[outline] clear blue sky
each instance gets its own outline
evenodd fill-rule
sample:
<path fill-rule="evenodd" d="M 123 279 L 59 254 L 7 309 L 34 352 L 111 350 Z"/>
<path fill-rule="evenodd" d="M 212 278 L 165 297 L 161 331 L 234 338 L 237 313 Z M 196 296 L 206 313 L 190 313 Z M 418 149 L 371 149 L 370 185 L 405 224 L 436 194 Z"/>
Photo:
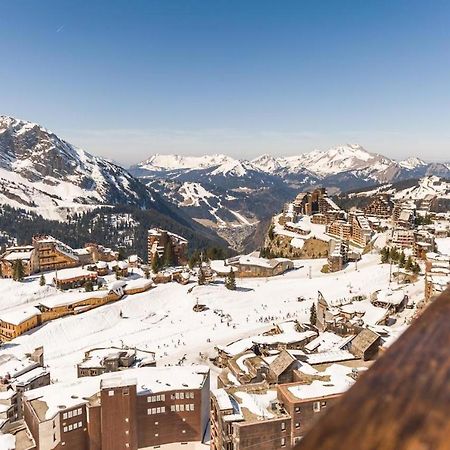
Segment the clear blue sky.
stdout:
<path fill-rule="evenodd" d="M 450 1 L 439 1 L 251 0 L 127 0 L 119 1 L 11 0 L 0 4 L 1 87 L 0 112 L 40 123 L 75 144 L 93 153 L 107 156 L 126 165 L 146 158 L 154 153 L 196 154 L 221 152 L 249 158 L 261 153 L 292 154 L 347 142 L 358 142 L 369 150 L 400 158 L 415 154 L 429 160 L 450 160 Z"/>

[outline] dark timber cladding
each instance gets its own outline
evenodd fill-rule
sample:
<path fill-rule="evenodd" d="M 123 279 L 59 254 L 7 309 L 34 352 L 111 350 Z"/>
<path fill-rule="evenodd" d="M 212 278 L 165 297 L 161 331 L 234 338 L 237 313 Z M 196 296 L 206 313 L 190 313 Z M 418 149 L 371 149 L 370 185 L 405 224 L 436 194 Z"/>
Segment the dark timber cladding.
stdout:
<path fill-rule="evenodd" d="M 313 428 L 304 438 L 296 448 L 300 450 L 334 450 L 339 449 L 378 450 L 446 450 L 450 448 L 450 290 L 447 290 L 432 303 L 409 329 L 392 346 L 336 405 Z"/>

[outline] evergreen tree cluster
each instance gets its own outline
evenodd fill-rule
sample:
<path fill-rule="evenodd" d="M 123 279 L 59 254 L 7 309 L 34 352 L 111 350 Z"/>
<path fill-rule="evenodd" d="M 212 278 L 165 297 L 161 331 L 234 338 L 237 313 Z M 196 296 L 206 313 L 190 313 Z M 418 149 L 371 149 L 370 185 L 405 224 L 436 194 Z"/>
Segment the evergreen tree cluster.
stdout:
<path fill-rule="evenodd" d="M 406 258 L 406 256 L 403 250 L 400 252 L 394 247 L 390 247 L 386 246 L 382 248 L 381 253 L 381 263 L 385 264 L 390 263 L 395 264 L 399 266 L 399 268 L 403 268 L 408 271 L 418 274 L 420 271 L 420 267 L 416 261 L 415 262 L 411 255 Z"/>
<path fill-rule="evenodd" d="M 212 259 L 220 259 L 227 256 L 227 243 L 213 234 L 205 228 L 194 228 L 185 217 L 170 217 L 171 211 L 160 212 L 155 210 L 143 210 L 136 207 L 125 205 L 119 205 L 112 208 L 101 208 L 83 213 L 76 213 L 69 216 L 67 222 L 48 220 L 34 213 L 4 205 L 0 212 L 0 229 L 18 238 L 18 245 L 29 244 L 35 234 L 49 234 L 62 241 L 73 248 L 79 248 L 90 242 L 94 242 L 118 249 L 120 257 L 124 258 L 130 254 L 138 254 L 143 260 L 147 260 L 147 233 L 149 228 L 158 227 L 167 229 L 188 239 L 190 249 L 204 249 Z M 118 214 L 131 214 L 133 222 L 116 223 L 113 217 Z"/>

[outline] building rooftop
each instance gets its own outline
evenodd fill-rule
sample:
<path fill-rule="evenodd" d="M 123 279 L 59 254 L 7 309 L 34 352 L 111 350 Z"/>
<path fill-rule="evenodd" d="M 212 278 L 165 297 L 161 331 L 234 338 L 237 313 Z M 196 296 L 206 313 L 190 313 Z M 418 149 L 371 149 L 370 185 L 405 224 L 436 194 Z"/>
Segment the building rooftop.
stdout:
<path fill-rule="evenodd" d="M 309 400 L 342 394 L 354 384 L 355 380 L 354 375 L 356 370 L 349 367 L 338 364 L 333 364 L 322 372 L 317 371 L 313 376 L 311 373 L 306 374 L 312 379 L 309 384 L 304 381 L 291 384 L 284 386 L 295 399 L 303 401 L 305 400 Z M 300 367 L 299 372 L 303 371 Z M 364 367 L 360 370 L 366 370 Z"/>
<path fill-rule="evenodd" d="M 108 373 L 94 377 L 83 377 L 67 383 L 58 383 L 29 391 L 24 394 L 41 421 L 50 420 L 60 411 L 72 408 L 89 402 L 101 389 L 101 384 L 105 386 L 132 381 L 136 386 L 138 395 L 176 390 L 201 389 L 206 381 L 209 374 L 209 367 L 198 365 L 192 366 L 149 367 L 125 370 L 120 372 Z"/>
<path fill-rule="evenodd" d="M 25 321 L 30 319 L 35 316 L 40 315 L 40 311 L 34 307 L 23 307 L 13 311 L 5 312 L 0 315 L 0 321 L 14 325 L 19 325 Z"/>

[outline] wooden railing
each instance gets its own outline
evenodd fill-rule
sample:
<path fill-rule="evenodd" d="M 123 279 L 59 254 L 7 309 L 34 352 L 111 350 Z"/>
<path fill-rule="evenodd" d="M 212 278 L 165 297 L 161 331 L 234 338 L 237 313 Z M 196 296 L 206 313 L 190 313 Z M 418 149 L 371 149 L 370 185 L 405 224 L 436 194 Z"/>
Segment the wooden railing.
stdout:
<path fill-rule="evenodd" d="M 450 289 L 432 302 L 422 314 L 389 349 L 317 423 L 295 448 L 299 450 L 445 450 L 450 449 Z"/>

